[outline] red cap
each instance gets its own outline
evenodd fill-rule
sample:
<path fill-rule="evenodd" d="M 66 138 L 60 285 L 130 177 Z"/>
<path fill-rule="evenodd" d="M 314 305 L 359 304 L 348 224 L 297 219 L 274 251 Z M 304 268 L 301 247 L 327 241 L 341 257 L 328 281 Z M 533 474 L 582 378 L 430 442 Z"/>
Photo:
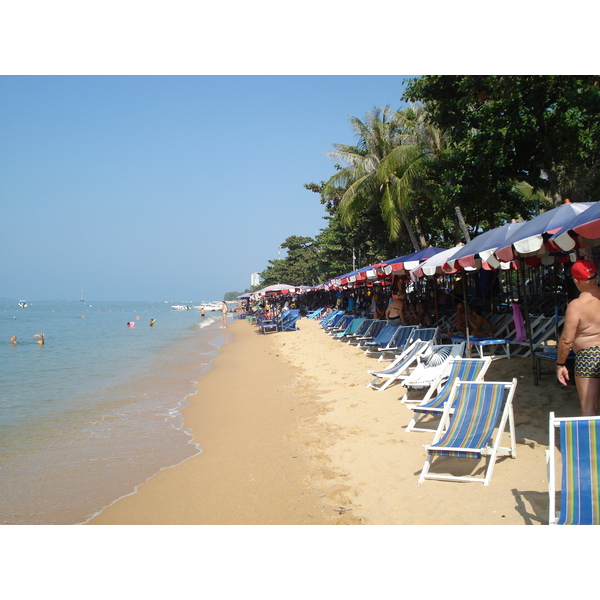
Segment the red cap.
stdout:
<path fill-rule="evenodd" d="M 573 265 L 571 270 L 571 274 L 574 279 L 581 281 L 585 281 L 594 278 L 597 274 L 597 269 L 594 263 L 590 261 L 586 260 L 577 260 Z"/>

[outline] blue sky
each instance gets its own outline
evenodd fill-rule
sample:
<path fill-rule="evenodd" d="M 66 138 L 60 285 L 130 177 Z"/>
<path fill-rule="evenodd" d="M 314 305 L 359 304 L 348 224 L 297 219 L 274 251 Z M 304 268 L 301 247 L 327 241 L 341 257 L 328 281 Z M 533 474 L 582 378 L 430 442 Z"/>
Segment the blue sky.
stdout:
<path fill-rule="evenodd" d="M 250 273 L 263 270 L 278 254 L 278 246 L 290 235 L 315 236 L 326 224 L 318 196 L 302 187 L 304 183 L 325 181 L 335 171 L 326 154 L 334 142 L 355 142 L 347 119 L 386 104 L 399 109 L 405 76 L 199 76 L 0 76 L 0 193 L 4 228 L 0 237 L 1 296 L 28 300 L 77 298 L 83 286 L 88 299 L 209 300 L 250 287 Z"/>

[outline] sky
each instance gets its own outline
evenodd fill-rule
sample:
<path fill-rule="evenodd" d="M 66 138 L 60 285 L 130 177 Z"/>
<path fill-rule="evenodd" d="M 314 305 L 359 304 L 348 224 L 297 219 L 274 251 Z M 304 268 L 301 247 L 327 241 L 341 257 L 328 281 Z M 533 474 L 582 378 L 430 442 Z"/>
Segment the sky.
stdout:
<path fill-rule="evenodd" d="M 326 224 L 318 195 L 305 189 L 302 184 L 326 180 L 336 171 L 327 155 L 333 143 L 355 143 L 348 119 L 383 105 L 400 108 L 405 76 L 6 76 L 0 77 L 0 186 L 3 220 L 0 250 L 1 297 L 21 300 L 78 298 L 82 287 L 89 300 L 220 300 L 226 292 L 249 289 L 251 273 L 263 270 L 280 255 L 279 246 L 291 235 L 315 237 Z"/>
<path fill-rule="evenodd" d="M 425 27 L 405 26 L 424 16 L 420 7 L 383 2 L 374 14 L 360 12 L 355 4 L 336 1 L 285 5 L 273 0 L 211 4 L 180 0 L 168 3 L 106 0 L 100 6 L 66 0 L 5 3 L 0 10 L 0 298 L 24 300 L 78 298 L 82 287 L 88 299 L 197 301 L 221 299 L 224 293 L 248 289 L 251 273 L 264 270 L 279 254 L 279 246 L 291 235 L 314 237 L 326 224 L 318 196 L 302 187 L 304 183 L 326 181 L 335 171 L 327 155 L 333 144 L 355 142 L 348 120 L 383 104 L 400 109 L 404 79 L 423 73 L 561 73 L 594 71 L 594 18 L 581 23 L 576 10 L 561 16 L 561 43 L 540 45 L 538 36 L 530 34 L 532 19 L 541 32 L 546 26 L 536 6 L 519 5 L 519 20 L 509 11 L 498 13 L 481 28 L 481 4 L 465 0 L 428 12 Z M 518 45 L 507 44 L 507 30 Z"/>

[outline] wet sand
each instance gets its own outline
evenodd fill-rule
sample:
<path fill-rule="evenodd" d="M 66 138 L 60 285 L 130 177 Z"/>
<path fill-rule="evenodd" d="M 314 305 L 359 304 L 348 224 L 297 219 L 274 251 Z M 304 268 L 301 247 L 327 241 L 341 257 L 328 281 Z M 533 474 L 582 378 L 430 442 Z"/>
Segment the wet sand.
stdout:
<path fill-rule="evenodd" d="M 302 318 L 299 331 L 262 335 L 247 321 L 234 321 L 228 331 L 235 341 L 223 347 L 211 371 L 198 382 L 199 388 L 185 412 L 186 426 L 190 428 L 203 453 L 175 467 L 163 470 L 128 496 L 117 501 L 89 522 L 95 524 L 380 524 L 442 525 L 547 524 L 548 497 L 545 452 L 548 442 L 548 414 L 553 409 L 559 416 L 580 415 L 576 387 L 562 388 L 556 381 L 552 362 L 543 363 L 540 384 L 534 387 L 530 358 L 495 359 L 485 378 L 489 381 L 519 380 L 514 405 L 518 458 L 499 458 L 490 484 L 429 481 L 416 484 L 425 459 L 423 444 L 429 444 L 434 434 L 404 431 L 413 413 L 399 401 L 403 388 L 394 385 L 381 393 L 365 387 L 371 378 L 366 371 L 384 365 L 353 347 L 339 342 L 324 333 L 318 323 Z M 473 460 L 466 468 L 481 472 L 481 465 Z"/>

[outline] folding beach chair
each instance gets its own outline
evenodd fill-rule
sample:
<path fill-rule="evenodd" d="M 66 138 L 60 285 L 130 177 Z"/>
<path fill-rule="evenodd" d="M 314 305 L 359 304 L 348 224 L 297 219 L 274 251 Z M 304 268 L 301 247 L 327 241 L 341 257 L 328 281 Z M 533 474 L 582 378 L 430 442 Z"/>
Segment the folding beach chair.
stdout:
<path fill-rule="evenodd" d="M 550 317 L 546 317 L 542 315 L 537 317 L 529 317 L 532 321 L 531 326 L 531 346 L 528 340 L 522 341 L 512 341 L 511 343 L 517 347 L 512 351 L 512 355 L 526 357 L 530 355 L 532 346 L 534 351 L 542 345 L 547 340 L 556 334 L 557 328 L 561 326 L 564 322 L 564 317 L 560 317 L 557 321 L 554 316 Z"/>
<path fill-rule="evenodd" d="M 348 315 L 344 314 L 340 320 L 336 322 L 333 326 L 327 329 L 327 333 L 332 336 L 336 334 L 345 330 L 349 324 L 355 317 L 352 315 Z"/>
<path fill-rule="evenodd" d="M 600 525 L 600 417 L 587 417 L 555 418 L 554 413 L 550 412 L 549 449 L 546 453 L 548 470 L 549 496 L 549 524 L 570 525 Z M 555 430 L 560 428 L 560 449 L 562 457 L 562 480 L 560 496 L 560 511 L 556 512 L 555 457 Z"/>
<path fill-rule="evenodd" d="M 280 331 L 296 331 L 300 328 L 297 327 L 297 321 L 301 318 L 299 309 L 292 309 L 281 321 L 280 327 Z"/>
<path fill-rule="evenodd" d="M 321 324 L 323 329 L 327 332 L 331 329 L 335 327 L 337 324 L 345 315 L 344 311 L 340 310 L 331 314 L 327 319 L 323 320 Z"/>
<path fill-rule="evenodd" d="M 319 308 L 307 314 L 307 318 L 310 319 L 314 319 L 319 317 L 325 309 L 323 308 Z"/>
<path fill-rule="evenodd" d="M 434 342 L 437 339 L 439 331 L 437 327 L 429 328 L 423 328 L 413 327 L 408 338 L 402 346 L 401 343 L 396 343 L 396 347 L 390 346 L 383 351 L 377 360 L 382 361 L 395 360 L 399 353 L 401 353 L 413 343 L 417 340 L 430 341 Z M 400 342 L 403 340 L 394 340 Z"/>
<path fill-rule="evenodd" d="M 466 382 L 456 381 L 451 392 L 451 400 L 447 402 L 432 444 L 425 446 L 427 457 L 418 482 L 420 484 L 426 479 L 434 479 L 473 482 L 478 482 L 489 485 L 497 457 L 508 455 L 516 459 L 516 446 L 512 403 L 517 383 L 516 378 L 509 382 Z M 487 458 L 487 466 L 484 477 L 459 476 L 429 472 L 434 458 L 439 458 L 435 465 L 440 468 L 453 462 L 447 458 L 480 459 Z M 509 428 L 510 446 L 506 447 L 499 446 L 508 423 Z M 495 430 L 495 439 L 490 445 Z"/>
<path fill-rule="evenodd" d="M 348 343 L 352 345 L 356 345 L 360 347 L 364 345 L 368 341 L 372 341 L 381 331 L 387 324 L 387 321 L 383 320 L 373 320 L 367 330 L 363 335 L 352 338 Z"/>
<path fill-rule="evenodd" d="M 399 330 L 403 331 L 406 327 L 386 324 L 375 338 L 364 342 L 362 346 L 365 350 L 365 354 L 370 355 L 378 355 L 382 351 L 381 349 L 389 345 L 398 334 Z"/>
<path fill-rule="evenodd" d="M 409 377 L 411 370 L 417 363 L 420 354 L 426 353 L 432 344 L 432 341 L 417 340 L 409 345 L 403 353 L 385 369 L 381 370 L 369 370 L 368 373 L 376 377 L 366 386 L 379 391 L 383 391 L 393 383 L 399 381 L 404 377 Z"/>
<path fill-rule="evenodd" d="M 384 354 L 391 355 L 395 357 L 399 354 L 403 352 L 408 345 L 411 333 L 416 329 L 416 325 L 398 326 L 394 326 L 395 330 L 387 343 L 379 345 L 379 347 L 371 346 L 369 351 L 365 353 L 371 356 L 377 355 L 379 361 Z"/>
<path fill-rule="evenodd" d="M 336 333 L 333 337 L 338 340 L 343 340 L 349 336 L 353 335 L 358 329 L 361 324 L 365 321 L 365 317 L 354 317 L 351 322 L 347 325 L 346 329 L 342 331 Z"/>
<path fill-rule="evenodd" d="M 348 344 L 353 345 L 357 343 L 356 340 L 366 335 L 368 331 L 371 326 L 375 321 L 375 319 L 366 319 L 366 318 L 359 326 L 354 333 L 349 334 L 343 338 L 343 341 L 346 341 Z"/>
<path fill-rule="evenodd" d="M 432 385 L 420 403 L 406 405 L 414 414 L 406 429 L 407 432 L 414 431 L 434 431 L 430 428 L 417 427 L 417 424 L 424 420 L 428 415 L 437 417 L 441 415 L 447 402 L 451 401 L 451 392 L 455 381 L 459 380 L 465 382 L 482 381 L 491 363 L 491 356 L 483 359 L 463 358 L 458 357 L 450 360 L 436 382 Z"/>
<path fill-rule="evenodd" d="M 418 401 L 409 397 L 409 391 L 417 391 L 427 390 L 435 383 L 443 373 L 447 362 L 453 358 L 462 357 L 464 352 L 465 342 L 457 344 L 431 345 L 431 352 L 419 358 L 419 363 L 412 373 L 402 383 L 405 389 L 405 393 L 400 399 L 403 403 L 410 402 Z"/>
<path fill-rule="evenodd" d="M 279 330 L 281 325 L 282 320 L 289 314 L 289 310 L 285 310 L 278 316 L 269 319 L 265 319 L 261 318 L 257 320 L 257 324 L 260 330 L 263 334 L 275 332 Z"/>

